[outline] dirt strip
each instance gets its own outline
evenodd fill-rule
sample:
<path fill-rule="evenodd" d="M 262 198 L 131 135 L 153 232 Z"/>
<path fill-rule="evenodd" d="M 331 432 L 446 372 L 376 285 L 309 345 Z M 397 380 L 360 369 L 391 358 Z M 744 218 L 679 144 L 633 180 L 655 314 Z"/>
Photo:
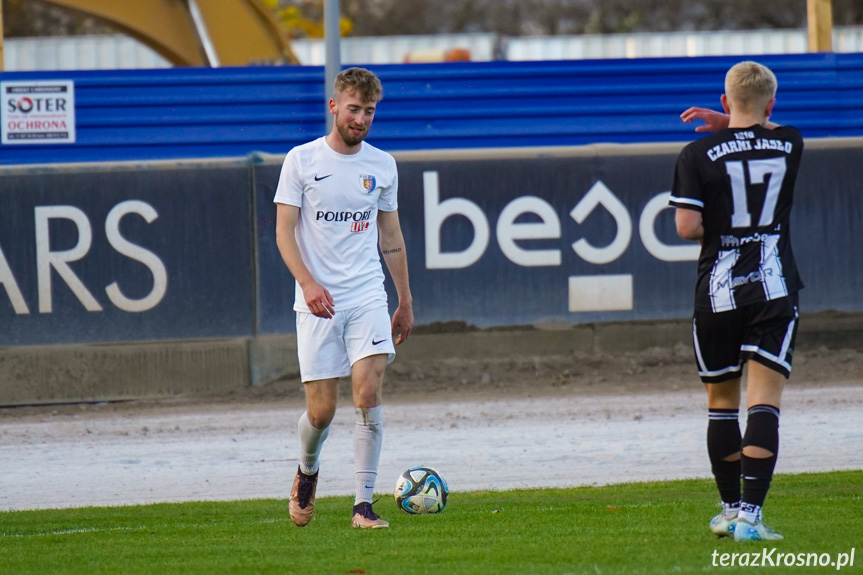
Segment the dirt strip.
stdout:
<path fill-rule="evenodd" d="M 395 365 L 389 377 L 385 407 L 385 438 L 377 492 L 389 494 L 399 473 L 408 466 L 422 464 L 439 468 L 454 491 L 527 487 L 587 485 L 646 480 L 709 476 L 705 444 L 706 412 L 704 394 L 696 378 L 689 349 L 675 348 L 615 356 L 519 358 L 494 362 L 441 362 L 404 374 Z M 296 422 L 304 407 L 298 382 L 286 381 L 231 396 L 128 403 L 0 409 L 0 511 L 79 506 L 109 506 L 170 501 L 287 498 L 296 464 Z M 863 426 L 858 422 L 863 402 L 863 354 L 853 350 L 824 349 L 800 354 L 782 405 L 780 473 L 863 468 Z M 353 411 L 345 394 L 323 453 L 320 495 L 347 494 L 354 491 L 351 445 Z"/>

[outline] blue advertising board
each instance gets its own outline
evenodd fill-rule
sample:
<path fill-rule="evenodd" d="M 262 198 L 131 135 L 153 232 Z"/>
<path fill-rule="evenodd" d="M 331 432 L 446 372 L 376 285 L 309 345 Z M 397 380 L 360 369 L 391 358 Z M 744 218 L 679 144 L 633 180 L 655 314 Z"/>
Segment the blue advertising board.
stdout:
<path fill-rule="evenodd" d="M 399 213 L 406 242 L 416 318 L 419 323 L 457 320 L 484 326 L 563 321 L 574 323 L 603 320 L 683 317 L 691 306 L 694 264 L 698 248 L 676 238 L 672 209 L 667 209 L 667 196 L 674 155 L 650 153 L 629 154 L 601 156 L 592 153 L 538 158 L 536 153 L 501 159 L 459 161 L 451 159 L 399 161 Z M 293 332 L 293 280 L 275 248 L 275 210 L 272 200 L 280 165 L 278 156 L 259 161 L 254 170 L 259 238 L 258 328 L 261 333 Z M 389 278 L 386 282 L 391 308 L 398 301 Z"/>
<path fill-rule="evenodd" d="M 403 162 L 400 166 L 400 209 L 409 252 L 415 265 L 411 267 L 416 313 L 424 322 L 460 319 L 483 326 L 559 322 L 579 323 L 593 321 L 681 317 L 690 306 L 697 246 L 677 239 L 672 211 L 666 207 L 674 156 L 646 152 L 632 155 L 580 155 L 437 162 Z"/>
<path fill-rule="evenodd" d="M 457 152 L 397 154 L 399 169 L 399 212 L 407 248 L 416 319 L 419 324 L 457 320 L 481 326 L 687 318 L 691 314 L 699 245 L 677 238 L 673 211 L 667 204 L 679 144 L 541 150 L 496 151 L 468 158 Z M 863 206 L 856 199 L 857 182 L 863 180 L 863 148 L 847 141 L 843 147 L 810 141 L 798 179 L 792 226 L 793 244 L 806 287 L 800 295 L 803 311 L 863 309 L 863 251 L 852 249 L 854 232 L 863 225 Z M 275 247 L 275 208 L 271 205 L 282 157 L 258 157 L 255 172 L 258 238 L 258 328 L 260 333 L 288 333 L 294 331 L 293 282 Z M 398 301 L 387 278 L 391 309 Z"/>
<path fill-rule="evenodd" d="M 252 259 L 248 163 L 244 159 L 217 162 L 88 164 L 3 169 L 0 177 L 0 346 L 252 336 Z"/>
<path fill-rule="evenodd" d="M 295 332 L 295 319 L 293 309 L 295 290 L 295 281 L 282 259 L 276 244 L 276 207 L 273 201 L 284 156 L 272 156 L 256 154 L 252 156 L 253 168 L 253 187 L 255 218 L 257 268 L 256 297 L 256 324 L 258 333 L 265 334 L 291 333 Z"/>
<path fill-rule="evenodd" d="M 863 202 L 861 198 L 861 183 L 863 179 L 863 144 L 860 140 L 840 139 L 833 140 L 807 141 L 798 177 L 791 220 L 793 250 L 805 287 L 800 293 L 801 308 L 804 312 L 826 310 L 863 311 L 863 251 L 860 247 L 863 227 Z"/>
<path fill-rule="evenodd" d="M 0 169 L 0 346 L 245 337 L 294 332 L 294 282 L 276 247 L 274 193 L 283 156 L 259 156 L 217 161 L 61 165 Z M 678 144 L 491 151 L 405 153 L 397 155 L 400 176 L 399 211 L 406 242 L 417 324 L 458 321 L 485 326 L 686 318 L 691 312 L 698 245 L 678 239 L 667 201 Z M 791 230 L 796 256 L 806 287 L 801 294 L 802 310 L 863 310 L 863 250 L 856 249 L 856 233 L 863 225 L 863 203 L 857 201 L 858 182 L 863 180 L 863 148 L 860 141 L 808 141 L 798 180 Z M 392 308 L 397 300 L 389 278 L 385 280 Z"/>

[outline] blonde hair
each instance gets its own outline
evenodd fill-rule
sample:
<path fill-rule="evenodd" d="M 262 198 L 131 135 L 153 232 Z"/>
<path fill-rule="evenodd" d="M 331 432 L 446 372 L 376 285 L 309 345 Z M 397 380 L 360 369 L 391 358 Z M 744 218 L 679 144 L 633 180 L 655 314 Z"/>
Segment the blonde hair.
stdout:
<path fill-rule="evenodd" d="M 772 71 L 763 65 L 753 61 L 743 61 L 730 68 L 726 75 L 725 82 L 725 94 L 732 104 L 747 112 L 757 112 L 764 108 L 775 96 L 777 89 L 777 80 Z"/>
<path fill-rule="evenodd" d="M 382 85 L 378 77 L 372 72 L 363 68 L 353 67 L 344 70 L 338 74 L 335 80 L 334 85 L 333 99 L 338 101 L 338 96 L 348 90 L 354 91 L 361 101 L 371 103 L 378 103 L 382 98 Z"/>

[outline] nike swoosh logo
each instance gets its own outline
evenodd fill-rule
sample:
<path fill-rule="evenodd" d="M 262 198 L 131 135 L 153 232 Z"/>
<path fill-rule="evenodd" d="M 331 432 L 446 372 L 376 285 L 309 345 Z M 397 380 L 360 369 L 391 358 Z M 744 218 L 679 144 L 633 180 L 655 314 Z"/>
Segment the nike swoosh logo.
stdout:
<path fill-rule="evenodd" d="M 372 345 L 376 345 L 375 346 L 388 340 L 386 339 L 384 339 L 376 341 L 373 338 L 372 343 Z"/>
<path fill-rule="evenodd" d="M 315 174 L 314 180 L 316 181 L 320 181 L 332 176 L 334 174 L 330 174 L 325 176 L 319 177 L 316 175 Z"/>

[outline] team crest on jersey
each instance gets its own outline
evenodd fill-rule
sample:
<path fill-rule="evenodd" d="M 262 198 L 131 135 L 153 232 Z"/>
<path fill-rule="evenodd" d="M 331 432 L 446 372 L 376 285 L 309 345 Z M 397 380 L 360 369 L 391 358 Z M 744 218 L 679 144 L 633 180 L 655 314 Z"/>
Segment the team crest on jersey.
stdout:
<path fill-rule="evenodd" d="M 376 187 L 376 178 L 372 175 L 360 175 L 360 178 L 363 189 L 370 194 Z"/>

